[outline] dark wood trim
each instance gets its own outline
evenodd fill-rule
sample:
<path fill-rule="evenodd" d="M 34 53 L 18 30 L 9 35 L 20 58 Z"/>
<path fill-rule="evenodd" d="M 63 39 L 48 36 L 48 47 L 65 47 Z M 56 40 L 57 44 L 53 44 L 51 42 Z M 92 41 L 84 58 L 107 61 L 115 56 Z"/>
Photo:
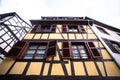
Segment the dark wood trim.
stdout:
<path fill-rule="evenodd" d="M 45 65 L 45 62 L 43 62 L 40 74 L 41 77 L 43 73 L 43 72 L 45 68 L 44 69 Z"/>
<path fill-rule="evenodd" d="M 46 75 L 51 76 L 52 66 L 54 60 L 54 56 L 52 56 L 52 61 L 51 59 L 50 65 L 48 70 L 48 74 Z"/>
<path fill-rule="evenodd" d="M 0 75 L 0 79 L 3 80 L 12 80 L 10 79 L 15 80 L 19 80 L 17 79 L 22 80 L 102 80 L 98 78 L 100 77 L 96 76 L 90 76 L 86 79 L 86 76 L 42 76 L 32 75 L 28 76 L 18 75 Z M 118 77 L 112 76 L 114 77 L 110 77 L 104 78 L 103 76 L 103 80 L 119 80 L 120 78 L 120 77 Z"/>
<path fill-rule="evenodd" d="M 16 62 L 15 60 L 14 62 L 11 66 L 6 73 L 7 76 L 12 69 Z"/>
<path fill-rule="evenodd" d="M 71 75 L 74 76 L 75 76 L 74 65 L 72 60 L 70 60 L 70 65 L 71 63 L 70 67 L 71 65 Z"/>
<path fill-rule="evenodd" d="M 30 64 L 30 63 L 29 61 L 24 69 L 23 73 L 22 74 L 22 75 L 26 75 L 27 72 L 29 68 Z"/>

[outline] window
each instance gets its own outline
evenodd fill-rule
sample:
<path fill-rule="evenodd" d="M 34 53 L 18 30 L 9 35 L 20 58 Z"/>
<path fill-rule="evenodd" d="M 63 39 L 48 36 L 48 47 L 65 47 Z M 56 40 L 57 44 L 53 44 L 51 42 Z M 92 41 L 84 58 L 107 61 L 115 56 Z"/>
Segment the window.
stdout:
<path fill-rule="evenodd" d="M 73 44 L 72 47 L 73 59 L 88 59 L 88 56 L 87 51 L 84 44 L 78 43 L 80 44 Z"/>
<path fill-rule="evenodd" d="M 107 31 L 100 27 L 97 27 L 100 32 L 103 33 L 108 34 Z"/>
<path fill-rule="evenodd" d="M 111 50 L 111 51 L 115 53 L 119 53 L 120 55 L 120 43 L 117 43 L 117 42 L 105 39 L 103 39 L 108 46 Z"/>
<path fill-rule="evenodd" d="M 63 44 L 62 48 L 63 46 L 62 51 L 63 58 L 67 58 L 78 59 L 101 59 L 101 56 L 99 52 L 95 46 L 94 46 L 93 42 L 63 42 L 62 46 Z"/>
<path fill-rule="evenodd" d="M 65 33 L 67 32 L 72 33 L 78 33 L 76 32 L 85 33 L 86 32 L 83 26 L 81 25 L 63 25 L 62 28 L 62 32 Z"/>
<path fill-rule="evenodd" d="M 44 44 L 40 45 L 30 45 L 27 51 L 25 57 L 24 55 L 24 59 L 44 59 L 44 57 L 46 49 L 47 46 Z"/>
<path fill-rule="evenodd" d="M 54 41 L 50 41 L 45 43 L 31 43 L 29 46 L 28 50 L 27 50 L 25 55 L 24 58 L 25 59 L 44 59 L 51 56 L 55 56 L 56 52 L 56 47 L 57 49 L 56 45 L 57 47 L 57 42 L 55 39 Z"/>
<path fill-rule="evenodd" d="M 7 54 L 6 56 L 9 57 L 9 56 L 12 57 L 18 57 L 16 56 L 20 54 L 22 49 L 24 48 L 27 43 L 26 42 L 18 41 L 11 49 Z"/>
<path fill-rule="evenodd" d="M 50 26 L 52 25 L 41 25 L 43 26 L 39 25 L 34 25 L 36 26 L 32 29 L 31 33 L 44 33 L 42 32 L 47 33 L 51 32 L 55 33 L 56 29 L 56 26 L 54 25 Z"/>
<path fill-rule="evenodd" d="M 51 56 L 55 56 L 56 52 L 57 41 L 55 40 L 51 41 L 45 42 L 24 42 L 20 41 L 16 43 L 12 49 L 7 53 L 7 56 L 14 57 L 16 57 L 18 59 L 44 59 Z"/>

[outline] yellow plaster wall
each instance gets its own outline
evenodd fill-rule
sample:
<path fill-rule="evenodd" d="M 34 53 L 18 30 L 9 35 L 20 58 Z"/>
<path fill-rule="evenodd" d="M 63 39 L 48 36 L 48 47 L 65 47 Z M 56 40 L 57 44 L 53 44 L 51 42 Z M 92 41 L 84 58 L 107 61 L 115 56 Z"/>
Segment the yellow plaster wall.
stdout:
<path fill-rule="evenodd" d="M 65 33 L 61 34 L 63 35 L 64 39 L 68 39 L 67 34 Z"/>
<path fill-rule="evenodd" d="M 94 32 L 90 29 L 88 29 L 88 33 L 92 33 Z"/>
<path fill-rule="evenodd" d="M 75 34 L 69 34 L 69 39 L 75 39 Z"/>
<path fill-rule="evenodd" d="M 41 34 L 35 34 L 34 39 L 40 39 Z"/>
<path fill-rule="evenodd" d="M 82 35 L 80 34 L 76 34 L 76 38 L 79 39 L 83 39 Z"/>
<path fill-rule="evenodd" d="M 65 64 L 66 68 L 67 71 L 69 76 L 71 76 L 71 68 L 70 61 L 67 61 L 69 62 Z"/>
<path fill-rule="evenodd" d="M 63 43 L 59 42 L 57 44 L 60 50 L 61 48 L 62 50 L 62 44 Z"/>
<path fill-rule="evenodd" d="M 60 60 L 58 53 L 57 51 L 56 53 L 56 57 L 55 55 L 54 60 Z"/>
<path fill-rule="evenodd" d="M 26 75 L 40 75 L 41 69 L 43 63 L 41 62 L 31 62 L 30 66 L 29 67 Z"/>
<path fill-rule="evenodd" d="M 96 48 L 97 47 L 104 48 L 104 47 L 101 43 L 100 41 L 95 41 L 97 42 L 93 42 Z M 98 45 L 98 43 L 99 43 L 99 44 Z"/>
<path fill-rule="evenodd" d="M 112 59 L 108 52 L 104 49 L 101 50 L 103 58 L 104 59 Z"/>
<path fill-rule="evenodd" d="M 22 74 L 27 63 L 28 62 L 16 62 L 9 74 Z"/>
<path fill-rule="evenodd" d="M 97 62 L 98 68 L 99 66 L 100 71 L 102 74 L 102 76 L 106 76 L 105 73 L 104 66 L 103 68 L 103 63 L 101 62 Z"/>
<path fill-rule="evenodd" d="M 97 39 L 97 36 L 94 34 L 88 34 L 88 39 Z"/>
<path fill-rule="evenodd" d="M 87 70 L 89 76 L 98 76 L 99 75 L 95 66 L 94 62 L 90 61 L 89 61 L 85 62 L 85 63 Z"/>
<path fill-rule="evenodd" d="M 117 66 L 113 61 L 109 61 L 111 62 L 105 62 L 105 64 L 108 76 L 115 76 L 113 77 L 119 76 L 120 78 L 120 70 Z"/>
<path fill-rule="evenodd" d="M 62 75 L 60 76 L 64 75 L 63 69 L 60 63 L 56 64 L 53 64 L 52 66 L 51 75 Z"/>
<path fill-rule="evenodd" d="M 32 39 L 34 35 L 35 34 L 30 33 L 28 34 L 23 38 L 26 39 Z"/>
<path fill-rule="evenodd" d="M 48 74 L 50 63 L 45 63 L 43 74 L 45 76 Z"/>
<path fill-rule="evenodd" d="M 0 75 L 2 75 L 6 74 L 6 73 L 14 62 L 15 60 L 11 58 L 6 58 L 0 65 Z"/>
<path fill-rule="evenodd" d="M 59 34 L 51 33 L 49 37 L 49 39 L 63 39 L 61 34 Z"/>
<path fill-rule="evenodd" d="M 48 37 L 48 33 L 44 33 L 44 35 L 43 33 L 41 39 L 47 39 Z"/>
<path fill-rule="evenodd" d="M 56 32 L 57 33 L 58 33 L 62 32 L 62 25 L 57 25 Z M 59 30 L 58 31 L 58 29 L 59 29 Z M 60 31 L 61 32 L 59 32 L 59 31 Z"/>
<path fill-rule="evenodd" d="M 74 62 L 74 68 L 76 77 L 77 76 L 81 75 L 84 76 L 86 75 L 85 72 L 83 65 L 83 63 L 81 62 Z"/>

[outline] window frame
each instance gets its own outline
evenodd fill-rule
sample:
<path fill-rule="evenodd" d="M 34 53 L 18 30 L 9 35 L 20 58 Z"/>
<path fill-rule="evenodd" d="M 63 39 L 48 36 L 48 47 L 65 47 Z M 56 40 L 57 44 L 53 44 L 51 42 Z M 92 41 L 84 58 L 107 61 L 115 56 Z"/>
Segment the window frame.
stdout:
<path fill-rule="evenodd" d="M 35 26 L 31 31 L 31 33 L 55 33 L 56 31 L 56 25 L 40 25 L 36 24 Z M 49 31 L 47 31 L 47 28 L 49 28 Z"/>
<path fill-rule="evenodd" d="M 115 53 L 116 53 L 120 54 L 120 53 L 113 45 L 113 43 L 117 44 L 120 48 L 120 43 L 119 42 L 111 41 L 113 40 L 103 39 L 104 41 L 112 52 Z"/>
<path fill-rule="evenodd" d="M 90 45 L 89 42 L 82 42 L 84 41 L 78 42 L 70 42 L 69 40 L 68 45 L 68 47 L 64 48 L 64 46 L 63 46 L 65 42 L 62 43 L 62 55 L 63 59 L 67 59 L 80 60 L 86 60 L 97 59 L 101 59 L 102 57 L 100 53 L 96 47 L 95 46 L 93 42 L 91 40 L 91 42 L 93 46 Z M 81 59 L 73 59 L 73 55 L 72 46 L 74 44 L 78 44 L 76 45 L 80 44 L 84 45 L 86 52 L 86 53 L 88 57 L 87 59 L 84 59 L 80 57 L 80 58 Z M 65 53 L 63 52 L 64 50 L 65 49 L 69 50 L 69 56 L 67 57 L 64 56 Z M 80 50 L 78 51 L 79 55 L 80 56 L 81 55 Z M 94 53 L 95 52 L 97 52 L 97 55 Z M 66 43 L 67 43 L 67 42 L 66 41 Z M 94 52 L 93 51 L 94 49 Z"/>
<path fill-rule="evenodd" d="M 109 34 L 104 28 L 103 28 L 96 26 L 98 30 L 102 33 L 110 35 Z"/>
<path fill-rule="evenodd" d="M 86 33 L 86 31 L 83 26 L 84 25 L 74 25 L 70 24 L 72 25 L 68 24 L 69 25 L 65 24 L 67 25 L 62 25 L 62 33 L 82 33 Z M 68 31 L 70 30 L 71 27 L 72 29 L 72 31 Z M 78 31 L 75 32 L 74 29 Z"/>

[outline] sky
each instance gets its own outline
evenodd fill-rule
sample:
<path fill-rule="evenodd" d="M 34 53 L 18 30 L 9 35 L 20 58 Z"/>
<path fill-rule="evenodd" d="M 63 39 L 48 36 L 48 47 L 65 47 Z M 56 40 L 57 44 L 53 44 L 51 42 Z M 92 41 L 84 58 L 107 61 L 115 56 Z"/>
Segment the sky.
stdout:
<path fill-rule="evenodd" d="M 4 13 L 15 12 L 22 18 L 26 21 L 29 22 L 30 19 L 40 19 L 42 15 L 43 16 L 59 16 L 82 17 L 87 16 L 94 19 L 104 23 L 120 29 L 120 0 L 0 0 L 0 14 Z"/>

